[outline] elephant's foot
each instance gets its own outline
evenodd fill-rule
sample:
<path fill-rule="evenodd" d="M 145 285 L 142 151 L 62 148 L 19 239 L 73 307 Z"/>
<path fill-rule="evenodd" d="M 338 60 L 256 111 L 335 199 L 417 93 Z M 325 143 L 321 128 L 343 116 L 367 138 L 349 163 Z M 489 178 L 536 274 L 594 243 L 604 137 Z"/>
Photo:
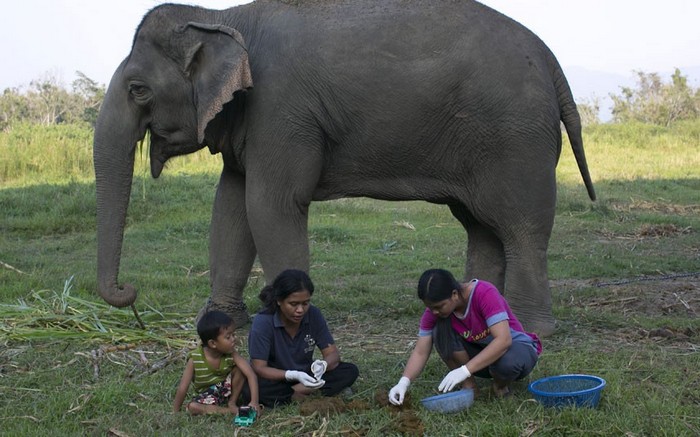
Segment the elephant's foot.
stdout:
<path fill-rule="evenodd" d="M 551 305 L 543 304 L 539 307 L 533 307 L 531 304 L 524 307 L 511 304 L 511 309 L 522 325 L 525 331 L 537 334 L 539 338 L 545 338 L 553 335 L 556 329 L 555 319 L 551 311 Z"/>
<path fill-rule="evenodd" d="M 555 324 L 555 319 L 550 317 L 546 320 L 542 320 L 534 321 L 527 323 L 523 325 L 528 332 L 533 332 L 537 334 L 539 338 L 545 338 L 553 335 L 556 329 Z"/>
<path fill-rule="evenodd" d="M 197 323 L 203 314 L 209 311 L 216 310 L 224 312 L 232 318 L 234 326 L 237 329 L 242 327 L 249 323 L 250 319 L 245 303 L 240 300 L 233 300 L 229 302 L 221 304 L 222 303 L 216 303 L 209 299 L 199 312 L 195 320 Z"/>

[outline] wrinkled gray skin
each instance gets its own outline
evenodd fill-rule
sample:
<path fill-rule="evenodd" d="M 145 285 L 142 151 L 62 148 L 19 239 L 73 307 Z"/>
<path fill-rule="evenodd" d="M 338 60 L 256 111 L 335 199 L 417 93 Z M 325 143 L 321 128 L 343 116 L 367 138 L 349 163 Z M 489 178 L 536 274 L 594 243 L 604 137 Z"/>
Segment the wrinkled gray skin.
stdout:
<path fill-rule="evenodd" d="M 248 320 L 241 294 L 257 254 L 268 282 L 285 268 L 309 269 L 307 227 L 309 202 L 359 196 L 388 200 L 422 200 L 447 206 L 468 232 L 466 276 L 487 279 L 499 287 L 526 328 L 547 336 L 555 330 L 547 274 L 547 249 L 554 218 L 556 195 L 555 169 L 561 150 L 560 119 L 564 122 L 590 198 L 595 199 L 582 144 L 580 120 L 570 89 L 555 57 L 540 39 L 516 22 L 474 1 L 335 0 L 282 2 L 261 0 L 222 11 L 164 4 L 147 13 L 136 33 L 131 53 L 116 70 L 108 89 L 95 131 L 94 154 L 97 190 L 99 292 L 107 302 L 118 307 L 130 305 L 137 297 L 133 285 L 118 285 L 118 270 L 133 172 L 135 144 L 151 130 L 151 176 L 157 178 L 169 158 L 206 148 L 223 155 L 224 164 L 214 204 L 210 233 L 211 297 L 207 307 L 228 311 L 240 326 Z"/>

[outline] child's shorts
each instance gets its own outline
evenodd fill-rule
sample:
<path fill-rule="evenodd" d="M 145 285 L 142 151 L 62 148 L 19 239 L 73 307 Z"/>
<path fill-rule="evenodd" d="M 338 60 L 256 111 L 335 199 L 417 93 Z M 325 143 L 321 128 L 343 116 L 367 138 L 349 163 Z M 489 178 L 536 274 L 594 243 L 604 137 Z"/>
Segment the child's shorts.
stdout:
<path fill-rule="evenodd" d="M 193 398 L 192 401 L 200 404 L 209 405 L 217 405 L 219 406 L 227 404 L 232 393 L 231 386 L 231 375 L 229 374 L 224 381 L 211 386 L 204 391 Z"/>

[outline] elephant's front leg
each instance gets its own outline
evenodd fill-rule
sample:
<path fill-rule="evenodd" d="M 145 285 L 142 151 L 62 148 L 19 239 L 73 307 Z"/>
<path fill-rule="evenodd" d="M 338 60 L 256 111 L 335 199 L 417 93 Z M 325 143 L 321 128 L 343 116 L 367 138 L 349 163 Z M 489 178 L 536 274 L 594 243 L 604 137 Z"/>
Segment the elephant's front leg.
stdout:
<path fill-rule="evenodd" d="M 308 216 L 309 201 L 304 196 L 300 196 L 295 189 L 303 184 L 297 183 L 291 186 L 280 187 L 257 183 L 253 184 L 249 178 L 247 194 L 247 210 L 251 228 L 257 250 L 258 257 L 264 271 L 267 283 L 271 283 L 280 272 L 287 269 L 297 269 L 309 272 Z"/>
<path fill-rule="evenodd" d="M 252 236 L 246 211 L 245 194 L 245 176 L 224 169 L 222 173 L 214 202 L 210 233 L 210 261 L 211 297 L 205 309 L 217 309 L 225 312 L 233 318 L 236 328 L 245 325 L 249 319 L 246 307 L 242 297 L 256 254 L 255 244 Z"/>

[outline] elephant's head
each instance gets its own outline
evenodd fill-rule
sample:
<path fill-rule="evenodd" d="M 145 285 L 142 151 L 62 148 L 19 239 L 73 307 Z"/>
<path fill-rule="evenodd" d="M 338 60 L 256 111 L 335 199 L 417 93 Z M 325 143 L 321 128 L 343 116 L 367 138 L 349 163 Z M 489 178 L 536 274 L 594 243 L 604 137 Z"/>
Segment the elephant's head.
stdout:
<path fill-rule="evenodd" d="M 158 178 L 168 158 L 196 151 L 204 147 L 204 133 L 208 124 L 238 90 L 244 90 L 252 86 L 251 74 L 243 38 L 236 30 L 219 24 L 216 12 L 188 6 L 163 5 L 148 13 L 137 30 L 130 55 L 118 67 L 111 80 L 97 122 L 94 139 L 94 159 L 97 201 L 98 290 L 100 294 L 109 304 L 120 307 L 131 305 L 136 297 L 136 289 L 128 284 L 118 285 L 118 275 L 125 220 L 131 190 L 136 144 L 150 130 L 150 160 L 152 177 Z"/>

